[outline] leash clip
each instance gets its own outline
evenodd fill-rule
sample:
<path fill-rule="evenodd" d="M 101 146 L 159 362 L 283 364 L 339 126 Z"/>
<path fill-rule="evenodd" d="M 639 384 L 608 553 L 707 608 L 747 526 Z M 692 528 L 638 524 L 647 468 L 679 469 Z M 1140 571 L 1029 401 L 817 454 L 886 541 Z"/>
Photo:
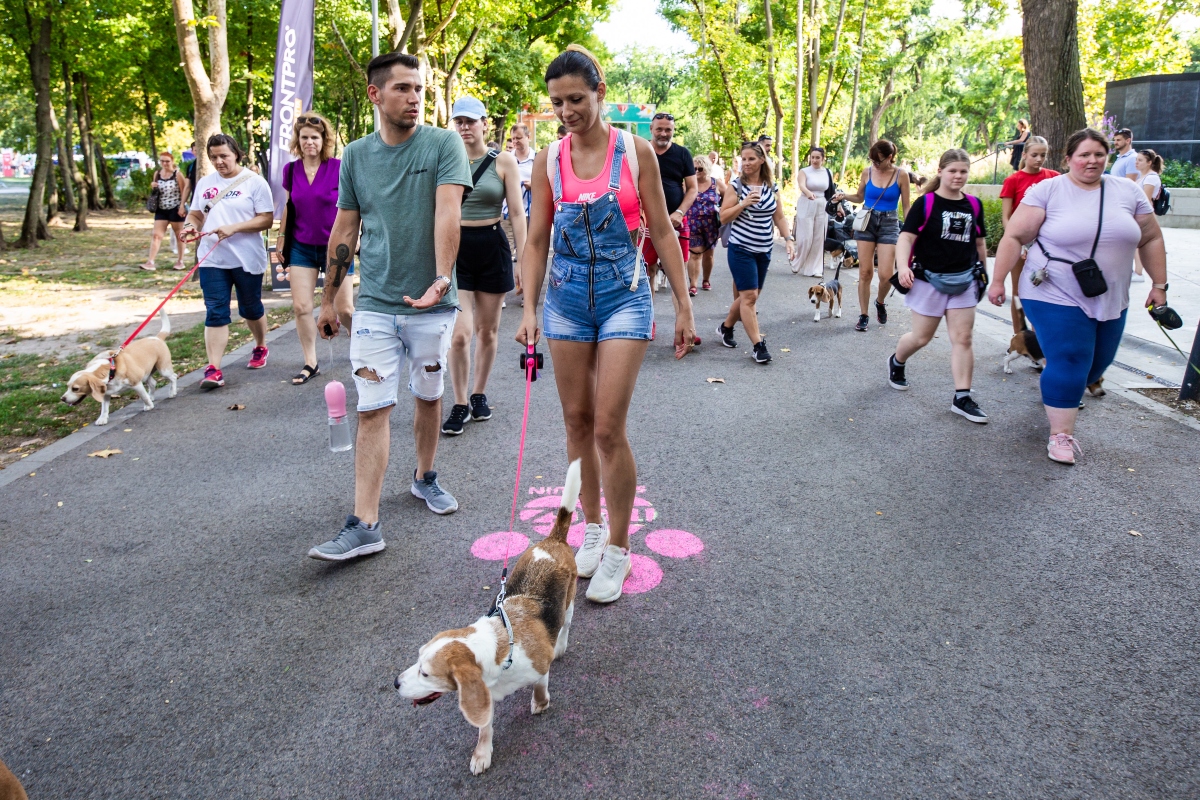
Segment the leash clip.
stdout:
<path fill-rule="evenodd" d="M 543 368 L 543 354 L 535 349 L 534 345 L 528 345 L 525 353 L 520 353 L 520 369 L 528 374 L 530 382 L 538 380 L 538 371 Z M 530 362 L 532 359 L 532 370 Z"/>
<path fill-rule="evenodd" d="M 513 654 L 515 647 L 515 638 L 511 623 L 504 608 L 504 603 L 506 596 L 507 567 L 504 567 L 502 574 L 499 591 L 492 608 L 488 614 L 489 618 L 499 615 L 508 635 L 509 643 L 509 649 L 507 657 L 501 666 L 502 671 L 508 670 L 513 662 Z"/>

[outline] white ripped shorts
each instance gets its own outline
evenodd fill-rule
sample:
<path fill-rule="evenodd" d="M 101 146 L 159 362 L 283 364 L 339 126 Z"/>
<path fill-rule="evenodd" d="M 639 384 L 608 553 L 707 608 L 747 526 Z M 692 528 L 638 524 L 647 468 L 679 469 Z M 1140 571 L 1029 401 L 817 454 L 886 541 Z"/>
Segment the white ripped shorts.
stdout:
<path fill-rule="evenodd" d="M 428 401 L 438 400 L 443 395 L 447 356 L 457 315 L 456 308 L 408 315 L 395 315 L 359 310 L 354 312 L 351 330 L 350 356 L 358 393 L 357 411 L 362 412 L 383 408 L 397 403 L 401 367 L 407 359 L 409 391 L 417 398 Z M 373 370 L 379 380 L 363 377 L 359 370 Z"/>

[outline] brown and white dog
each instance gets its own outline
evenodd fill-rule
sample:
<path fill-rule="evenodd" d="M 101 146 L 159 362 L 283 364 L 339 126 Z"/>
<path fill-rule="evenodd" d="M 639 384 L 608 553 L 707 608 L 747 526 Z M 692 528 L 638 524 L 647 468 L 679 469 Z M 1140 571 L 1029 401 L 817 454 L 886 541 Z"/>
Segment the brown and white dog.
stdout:
<path fill-rule="evenodd" d="M 566 652 L 578 576 L 573 553 L 567 539 L 581 485 L 579 459 L 569 466 L 557 518 L 549 537 L 529 547 L 513 566 L 503 607 L 511 625 L 514 643 L 510 653 L 509 636 L 500 615 L 481 617 L 468 627 L 440 632 L 419 649 L 418 661 L 394 680 L 400 695 L 418 705 L 430 704 L 445 693 L 458 692 L 460 710 L 468 722 L 479 729 L 477 743 L 470 760 L 470 770 L 478 776 L 492 765 L 493 703 L 532 684 L 531 713 L 540 715 L 549 707 L 548 674 L 551 662 Z"/>
<path fill-rule="evenodd" d="M 82 369 L 72 375 L 60 400 L 70 405 L 77 405 L 91 395 L 102 407 L 95 425 L 105 425 L 109 422 L 109 400 L 128 388 L 133 388 L 143 402 L 143 410 L 152 410 L 154 406 L 152 395 L 156 385 L 152 373 L 156 370 L 170 382 L 169 398 L 177 395 L 177 376 L 173 370 L 170 350 L 164 340 L 171 331 L 169 319 L 165 312 L 160 313 L 163 325 L 156 336 L 136 339 L 115 355 L 115 373 L 110 380 L 110 357 L 114 351 L 108 350 L 99 353 Z"/>
<path fill-rule="evenodd" d="M 824 281 L 808 288 L 809 302 L 815 306 L 814 322 L 819 322 L 821 318 L 821 306 L 827 303 L 831 318 L 840 318 L 842 314 L 842 290 L 839 279 L 841 266 L 840 262 L 835 272 L 835 277 L 829 281 Z M 835 302 L 837 307 L 835 313 L 834 308 Z"/>
<path fill-rule="evenodd" d="M 1022 356 L 1028 357 L 1033 363 L 1034 367 L 1040 371 L 1045 365 L 1045 357 L 1033 330 L 1026 328 L 1014 335 L 1010 341 L 1007 353 L 1003 360 L 1003 371 L 1007 374 L 1012 374 L 1014 369 L 1010 366 L 1013 361 Z"/>
<path fill-rule="evenodd" d="M 12 772 L 0 760 L 0 800 L 27 800 L 27 795 L 20 782 Z"/>

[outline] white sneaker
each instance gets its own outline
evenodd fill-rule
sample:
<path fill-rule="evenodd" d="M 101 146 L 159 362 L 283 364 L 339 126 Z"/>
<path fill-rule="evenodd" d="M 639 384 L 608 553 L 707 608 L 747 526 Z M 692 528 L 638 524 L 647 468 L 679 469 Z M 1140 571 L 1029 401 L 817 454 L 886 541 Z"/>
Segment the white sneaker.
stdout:
<path fill-rule="evenodd" d="M 1145 277 L 1142 275 L 1135 272 L 1131 277 L 1131 282 L 1136 283 L 1145 282 Z"/>
<path fill-rule="evenodd" d="M 587 599 L 599 603 L 611 603 L 620 598 L 623 590 L 623 583 L 630 573 L 632 567 L 630 553 L 615 545 L 610 545 L 605 548 L 600 565 L 589 585 L 586 595 Z"/>
<path fill-rule="evenodd" d="M 601 562 L 602 557 L 609 538 L 607 522 L 603 526 L 593 523 L 586 524 L 584 540 L 575 557 L 578 576 L 589 579 L 595 573 Z"/>

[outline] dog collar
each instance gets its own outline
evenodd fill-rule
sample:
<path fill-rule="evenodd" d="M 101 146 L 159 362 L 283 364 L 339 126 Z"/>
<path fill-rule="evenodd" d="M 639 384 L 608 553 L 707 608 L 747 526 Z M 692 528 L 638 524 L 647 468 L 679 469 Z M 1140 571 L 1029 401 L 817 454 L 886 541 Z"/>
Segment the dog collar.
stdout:
<path fill-rule="evenodd" d="M 117 353 L 113 352 L 108 358 L 109 364 L 109 373 L 107 383 L 111 383 L 115 377 L 116 373 L 116 367 L 115 360 Z"/>

